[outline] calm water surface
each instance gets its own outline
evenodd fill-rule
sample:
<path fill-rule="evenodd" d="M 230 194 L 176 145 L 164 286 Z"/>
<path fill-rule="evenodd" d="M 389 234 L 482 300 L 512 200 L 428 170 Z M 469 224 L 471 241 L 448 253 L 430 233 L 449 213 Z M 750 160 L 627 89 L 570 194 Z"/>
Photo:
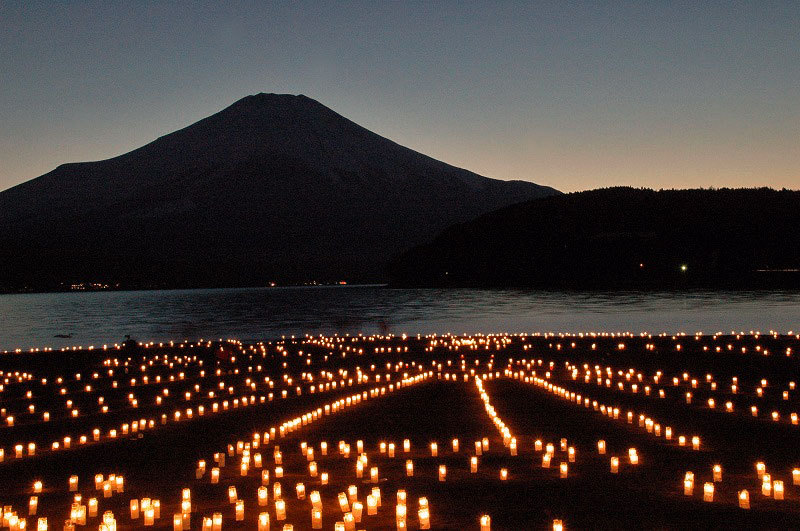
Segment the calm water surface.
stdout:
<path fill-rule="evenodd" d="M 386 331 L 398 333 L 581 331 L 687 332 L 800 330 L 800 292 L 584 293 L 510 290 L 398 290 L 375 286 L 351 286 L 343 287 L 311 287 L 32 294 L 0 295 L 0 349 L 116 343 L 127 333 L 140 340 L 219 338 L 266 339 L 292 334 L 347 333 Z M 69 339 L 55 338 L 55 334 L 72 334 Z"/>

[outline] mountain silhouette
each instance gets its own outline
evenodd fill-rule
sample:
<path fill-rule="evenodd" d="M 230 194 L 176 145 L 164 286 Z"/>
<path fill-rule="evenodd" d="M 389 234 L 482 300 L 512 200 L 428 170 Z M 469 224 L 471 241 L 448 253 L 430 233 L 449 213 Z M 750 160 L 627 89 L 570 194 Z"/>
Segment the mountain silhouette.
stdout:
<path fill-rule="evenodd" d="M 670 190 L 658 191 L 621 187 L 566 194 L 523 202 L 488 213 L 474 220 L 450 227 L 431 241 L 407 251 L 390 264 L 390 284 L 397 286 L 460 286 L 589 289 L 681 289 L 689 287 L 739 289 L 786 287 L 796 289 L 800 286 L 800 191 L 764 189 Z"/>
<path fill-rule="evenodd" d="M 53 289 L 72 282 L 106 282 L 128 287 L 170 287 L 262 285 L 272 281 L 287 282 L 347 280 L 366 281 L 385 279 L 385 262 L 404 249 L 424 241 L 447 226 L 512 203 L 559 193 L 554 189 L 527 182 L 494 180 L 443 163 L 383 138 L 303 95 L 259 94 L 243 98 L 222 111 L 128 153 L 103 161 L 65 164 L 44 175 L 0 193 L 0 289 Z"/>

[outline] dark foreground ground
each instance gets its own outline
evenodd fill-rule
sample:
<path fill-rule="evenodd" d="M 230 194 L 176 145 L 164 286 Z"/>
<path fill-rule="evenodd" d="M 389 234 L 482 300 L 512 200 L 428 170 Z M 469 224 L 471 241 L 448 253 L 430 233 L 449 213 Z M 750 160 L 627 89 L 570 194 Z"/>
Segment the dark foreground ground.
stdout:
<path fill-rule="evenodd" d="M 256 529 L 259 513 L 268 512 L 273 530 L 290 523 L 297 529 L 311 529 L 311 490 L 321 493 L 323 530 L 345 519 L 336 497 L 354 484 L 365 515 L 352 529 L 396 529 L 397 490 L 407 491 L 407 528 L 420 529 L 418 498 L 428 498 L 432 529 L 478 529 L 481 515 L 491 516 L 491 529 L 547 529 L 560 519 L 565 528 L 786 529 L 800 526 L 800 487 L 793 484 L 792 470 L 800 465 L 800 426 L 793 424 L 792 413 L 800 413 L 795 382 L 800 382 L 798 337 L 763 335 L 650 337 L 649 336 L 531 336 L 306 338 L 254 345 L 234 343 L 140 346 L 136 348 L 6 355 L 0 361 L 2 375 L 0 445 L 0 506 L 26 520 L 28 530 L 47 517 L 48 529 L 62 529 L 78 493 L 83 506 L 96 497 L 99 515 L 87 518 L 86 528 L 97 528 L 109 510 L 119 529 L 142 528 L 144 521 L 131 518 L 130 501 L 150 498 L 162 504 L 153 528 L 174 528 L 173 517 L 186 511 L 190 529 L 202 529 L 204 518 L 220 512 L 223 529 Z M 124 489 L 105 498 L 101 487 L 111 474 L 124 477 Z M 382 504 L 377 515 L 367 515 L 367 494 L 379 486 Z M 274 483 L 280 482 L 288 518 L 277 521 Z M 233 486 L 244 505 L 243 520 L 237 522 L 228 491 Z M 479 456 L 477 472 L 470 473 L 470 459 L 485 436 L 490 448 Z M 367 460 L 362 479 L 355 476 L 359 439 Z M 308 470 L 311 459 L 330 477 L 326 486 Z M 268 505 L 258 506 L 256 490 L 263 484 L 269 489 Z M 760 461 L 769 475 L 769 497 L 761 492 L 766 481 L 756 473 Z M 695 477 L 691 496 L 684 495 L 684 476 L 689 470 Z M 554 445 L 550 468 L 541 467 L 547 443 Z M 713 501 L 703 501 L 703 483 L 714 483 Z M 275 446 L 281 451 L 283 478 L 276 478 Z M 190 488 L 191 509 L 181 510 L 181 493 Z M 298 418 L 298 428 L 281 436 L 281 425 Z M 751 509 L 739 508 L 739 492 L 747 490 Z M 783 481 L 784 500 L 775 499 L 775 481 Z M 561 448 L 561 439 L 576 452 L 573 463 Z M 31 495 L 39 497 L 36 515 L 28 515 Z M 381 443 L 395 444 L 395 457 L 381 452 Z M 303 426 L 302 415 L 319 409 L 319 416 Z M 722 481 L 713 482 L 712 466 L 721 465 Z M 619 457 L 619 473 L 610 472 L 610 457 Z M 220 482 L 211 484 L 210 470 L 219 466 Z M 315 449 L 312 458 L 301 454 L 302 442 Z M 369 482 L 370 467 L 378 467 L 378 483 Z M 77 492 L 69 492 L 69 477 L 78 476 Z M 214 461 L 214 453 L 227 453 L 224 467 Z M 197 479 L 198 460 L 206 460 L 207 470 Z M 560 462 L 568 462 L 567 478 L 559 477 Z M 295 495 L 298 482 L 306 487 L 304 500 Z M 349 457 L 340 453 L 340 441 L 351 446 Z M 636 466 L 627 457 L 632 447 L 640 459 Z M 446 481 L 438 480 L 439 465 L 446 465 Z M 414 477 L 405 475 L 408 459 L 413 461 Z M 607 453 L 598 454 L 598 439 L 606 442 Z M 42 493 L 33 493 L 34 481 L 42 481 Z M 430 443 L 438 443 L 438 456 L 431 456 Z M 517 455 L 512 455 L 510 437 L 516 439 Z M 694 435 L 700 438 L 699 449 L 691 448 Z M 250 463 L 242 476 L 241 461 Z"/>

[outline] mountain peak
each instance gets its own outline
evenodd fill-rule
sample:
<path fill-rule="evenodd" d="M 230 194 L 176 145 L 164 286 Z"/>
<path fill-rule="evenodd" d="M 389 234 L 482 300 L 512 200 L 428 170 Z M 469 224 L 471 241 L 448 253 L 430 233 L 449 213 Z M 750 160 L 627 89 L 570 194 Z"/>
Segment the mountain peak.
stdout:
<path fill-rule="evenodd" d="M 64 165 L 47 174 L 0 193 L 0 285 L 49 284 L 72 280 L 105 278 L 137 285 L 210 285 L 257 284 L 276 279 L 341 279 L 380 280 L 389 256 L 425 240 L 448 225 L 512 203 L 558 192 L 532 183 L 493 180 L 447 164 L 400 145 L 362 127 L 305 95 L 259 93 L 244 97 L 223 110 L 128 153 L 102 161 Z M 43 267 L 26 270 L 19 264 L 41 263 Z M 7 263 L 2 258 L 22 255 L 29 257 Z"/>

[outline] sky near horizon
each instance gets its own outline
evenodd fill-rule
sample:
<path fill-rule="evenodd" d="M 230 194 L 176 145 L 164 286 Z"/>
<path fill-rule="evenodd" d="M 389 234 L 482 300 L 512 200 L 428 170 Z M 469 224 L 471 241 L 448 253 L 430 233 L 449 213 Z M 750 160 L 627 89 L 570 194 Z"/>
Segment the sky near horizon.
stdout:
<path fill-rule="evenodd" d="M 372 131 L 445 162 L 494 178 L 528 180 L 569 192 L 619 184 L 659 188 L 767 186 L 800 189 L 800 1 L 706 2 L 687 1 L 415 2 L 52 2 L 0 0 L 0 191 L 45 173 L 63 163 L 104 159 L 124 153 L 214 113 L 246 95 L 261 92 L 304 93 Z"/>

